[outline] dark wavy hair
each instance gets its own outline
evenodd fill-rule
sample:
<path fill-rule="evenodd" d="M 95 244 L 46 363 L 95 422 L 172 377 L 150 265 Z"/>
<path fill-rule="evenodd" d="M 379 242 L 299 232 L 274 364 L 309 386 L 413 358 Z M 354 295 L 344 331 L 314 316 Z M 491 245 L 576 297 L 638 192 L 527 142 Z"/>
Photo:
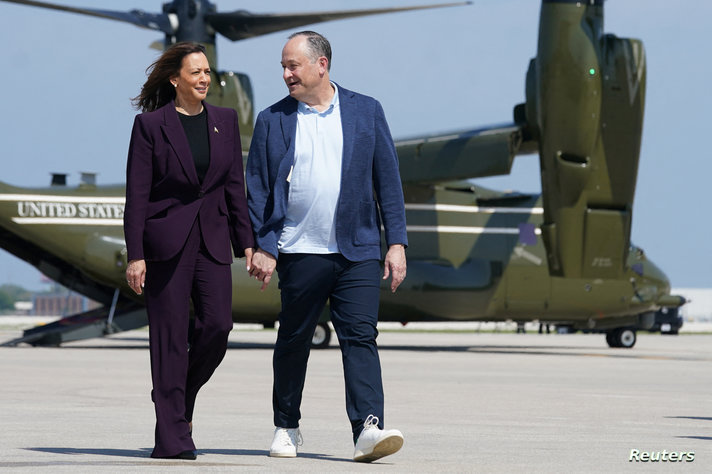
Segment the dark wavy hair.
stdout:
<path fill-rule="evenodd" d="M 131 100 L 133 106 L 143 112 L 153 111 L 175 99 L 176 95 L 175 88 L 170 82 L 170 78 L 179 75 L 183 59 L 187 55 L 198 52 L 206 54 L 205 47 L 199 43 L 189 42 L 181 42 L 173 45 L 164 51 L 160 57 L 146 69 L 147 79 L 143 86 L 139 95 Z"/>

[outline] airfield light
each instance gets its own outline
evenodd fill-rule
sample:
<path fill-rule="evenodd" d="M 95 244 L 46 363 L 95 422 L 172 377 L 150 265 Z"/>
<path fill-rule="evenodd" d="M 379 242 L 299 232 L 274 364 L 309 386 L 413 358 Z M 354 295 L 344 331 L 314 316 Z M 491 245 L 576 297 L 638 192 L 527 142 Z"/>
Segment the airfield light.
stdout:
<path fill-rule="evenodd" d="M 594 68 L 590 68 L 589 70 L 589 74 L 590 76 L 594 76 L 596 72 L 596 69 Z"/>

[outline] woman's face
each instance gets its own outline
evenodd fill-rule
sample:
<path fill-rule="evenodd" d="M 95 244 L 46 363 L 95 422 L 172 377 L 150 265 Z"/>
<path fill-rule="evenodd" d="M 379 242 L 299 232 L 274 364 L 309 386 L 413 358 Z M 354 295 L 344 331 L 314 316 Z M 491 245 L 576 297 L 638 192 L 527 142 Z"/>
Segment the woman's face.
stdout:
<path fill-rule="evenodd" d="M 181 68 L 178 75 L 170 79 L 175 88 L 177 105 L 185 106 L 190 105 L 194 105 L 205 99 L 211 82 L 210 69 L 208 61 L 205 55 L 200 52 L 196 52 L 187 55 L 183 58 Z"/>

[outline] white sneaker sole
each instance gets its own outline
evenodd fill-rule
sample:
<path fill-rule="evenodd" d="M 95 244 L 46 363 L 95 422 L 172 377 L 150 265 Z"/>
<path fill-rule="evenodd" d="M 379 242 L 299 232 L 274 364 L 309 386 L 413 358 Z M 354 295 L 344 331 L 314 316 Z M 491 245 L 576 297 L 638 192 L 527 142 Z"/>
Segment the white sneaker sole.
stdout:
<path fill-rule="evenodd" d="M 371 462 L 381 458 L 395 453 L 400 450 L 404 442 L 404 437 L 394 434 L 383 439 L 374 445 L 372 452 L 365 454 L 361 452 L 354 453 L 354 461 L 359 462 Z"/>
<path fill-rule="evenodd" d="M 270 457 L 285 458 L 295 458 L 297 455 L 295 451 L 295 453 L 289 452 L 274 452 L 270 451 L 269 455 Z"/>

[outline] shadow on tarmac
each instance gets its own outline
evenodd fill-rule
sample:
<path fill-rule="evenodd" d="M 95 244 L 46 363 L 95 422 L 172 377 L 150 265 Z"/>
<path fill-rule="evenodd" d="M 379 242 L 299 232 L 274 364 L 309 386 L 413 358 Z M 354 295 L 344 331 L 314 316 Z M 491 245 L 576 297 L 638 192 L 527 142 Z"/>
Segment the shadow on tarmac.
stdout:
<path fill-rule="evenodd" d="M 525 355 L 584 357 L 599 357 L 633 359 L 668 360 L 695 361 L 712 361 L 710 357 L 668 356 L 653 355 L 635 352 L 635 349 L 627 349 L 609 348 L 604 346 L 598 347 L 590 347 L 555 345 L 548 346 L 504 345 L 477 345 L 455 346 L 386 346 L 378 345 L 379 351 L 388 351 L 435 352 L 468 352 L 482 354 Z"/>
<path fill-rule="evenodd" d="M 712 417 L 690 416 L 666 416 L 663 418 L 672 419 L 684 419 L 700 421 L 712 421 Z M 681 439 L 695 439 L 707 441 L 712 441 L 712 437 L 706 436 L 689 435 L 687 436 L 676 436 L 676 438 Z"/>
<path fill-rule="evenodd" d="M 695 420 L 708 421 L 712 421 L 712 417 L 708 417 L 690 416 L 667 416 L 664 418 L 675 419 L 688 419 Z"/>
<path fill-rule="evenodd" d="M 36 447 L 32 448 L 25 448 L 26 450 L 33 451 L 57 454 L 77 455 L 78 454 L 112 456 L 145 458 L 149 458 L 152 450 L 151 448 L 143 448 L 134 450 L 126 449 L 98 448 L 83 448 L 61 447 Z"/>
<path fill-rule="evenodd" d="M 558 356 L 579 357 L 600 357 L 634 359 L 697 361 L 712 361 L 711 357 L 683 356 L 670 356 L 652 355 L 638 352 L 634 349 L 625 349 L 609 348 L 605 346 L 588 347 L 561 345 L 444 345 L 427 346 L 405 345 L 378 345 L 379 351 L 397 351 L 431 353 L 439 352 L 485 354 L 518 355 Z M 78 345 L 68 343 L 60 347 L 65 350 L 70 349 L 82 350 L 91 349 L 122 350 L 148 350 L 148 338 L 132 337 L 112 337 L 111 342 L 103 343 L 101 339 L 97 339 L 97 344 L 87 344 L 85 340 Z M 227 350 L 273 350 L 274 343 L 241 342 L 229 341 Z M 338 351 L 340 347 L 335 343 L 327 348 L 314 350 L 323 351 L 327 350 Z"/>
<path fill-rule="evenodd" d="M 258 456 L 269 457 L 269 450 L 254 450 L 232 449 L 197 449 L 199 454 L 235 455 L 254 455 Z M 300 450 L 299 453 L 299 458 L 305 458 L 332 461 L 353 463 L 352 459 L 332 457 L 332 455 L 317 453 L 304 452 Z"/>
<path fill-rule="evenodd" d="M 50 447 L 35 447 L 33 448 L 23 448 L 29 451 L 57 454 L 74 455 L 91 455 L 124 457 L 145 459 L 154 462 L 158 462 L 167 461 L 181 465 L 188 465 L 193 466 L 193 463 L 186 464 L 185 461 L 179 461 L 160 459 L 154 459 L 150 458 L 151 448 L 142 448 L 133 450 L 129 449 L 95 448 Z M 197 449 L 198 455 L 212 454 L 216 455 L 235 456 L 250 456 L 269 457 L 269 450 L 231 449 Z M 327 454 L 303 452 L 300 451 L 299 457 L 319 460 L 354 463 L 352 459 L 336 457 Z"/>

